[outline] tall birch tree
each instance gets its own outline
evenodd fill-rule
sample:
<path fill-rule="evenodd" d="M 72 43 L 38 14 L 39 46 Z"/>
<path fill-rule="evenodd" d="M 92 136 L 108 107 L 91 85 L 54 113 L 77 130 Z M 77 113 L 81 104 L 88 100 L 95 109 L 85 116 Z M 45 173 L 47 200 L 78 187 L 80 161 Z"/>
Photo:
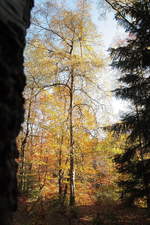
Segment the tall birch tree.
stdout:
<path fill-rule="evenodd" d="M 49 3 L 45 3 L 45 7 L 37 10 L 38 16 L 35 12 L 34 23 L 33 21 L 34 28 L 41 33 L 29 43 L 33 46 L 33 52 L 40 48 L 44 51 L 43 58 L 39 60 L 45 65 L 44 70 L 45 80 L 41 82 L 41 88 L 45 88 L 45 89 L 58 87 L 65 93 L 63 98 L 66 98 L 66 106 L 68 113 L 67 123 L 69 134 L 69 160 L 70 164 L 69 171 L 69 182 L 70 206 L 75 205 L 75 146 L 74 133 L 76 128 L 74 122 L 75 115 L 82 115 L 83 108 L 88 107 L 88 110 L 93 110 L 91 104 L 96 102 L 94 95 L 93 89 L 99 89 L 99 87 L 96 83 L 96 73 L 98 73 L 103 66 L 104 62 L 101 55 L 100 45 L 99 41 L 101 37 L 97 33 L 94 25 L 91 20 L 89 12 L 89 7 L 86 3 L 86 1 L 79 1 L 76 10 L 69 10 L 60 5 Z M 36 66 L 34 66 L 39 74 L 40 72 L 40 68 L 38 72 L 38 66 L 36 61 Z M 82 95 L 82 101 L 80 98 Z"/>

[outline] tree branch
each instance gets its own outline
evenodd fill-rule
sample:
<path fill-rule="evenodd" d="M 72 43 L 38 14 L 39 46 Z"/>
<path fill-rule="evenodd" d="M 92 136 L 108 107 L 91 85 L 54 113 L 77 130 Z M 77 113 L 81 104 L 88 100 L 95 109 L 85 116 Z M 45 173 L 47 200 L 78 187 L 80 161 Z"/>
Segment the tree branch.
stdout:
<path fill-rule="evenodd" d="M 127 23 L 136 30 L 138 29 L 129 21 L 129 20 L 124 17 L 126 16 L 123 16 L 121 12 L 120 13 L 119 9 L 116 8 L 109 0 L 105 0 L 105 2 L 106 2 L 110 5 L 112 9 L 116 11 L 120 17 L 126 21 L 126 23 Z"/>
<path fill-rule="evenodd" d="M 68 43 L 64 37 L 57 32 L 51 29 L 47 28 L 35 23 L 31 23 L 34 25 L 47 31 L 51 32 L 56 35 L 61 39 L 71 48 L 72 48 L 72 45 Z"/>

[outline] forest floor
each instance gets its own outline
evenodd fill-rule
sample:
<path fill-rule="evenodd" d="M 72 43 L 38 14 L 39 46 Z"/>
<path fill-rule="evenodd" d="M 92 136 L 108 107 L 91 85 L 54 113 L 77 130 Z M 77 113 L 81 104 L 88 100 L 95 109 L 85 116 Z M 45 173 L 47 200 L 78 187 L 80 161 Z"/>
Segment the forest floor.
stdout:
<path fill-rule="evenodd" d="M 78 205 L 71 209 L 64 207 L 59 206 L 53 202 L 43 202 L 39 201 L 31 204 L 21 201 L 19 204 L 18 210 L 15 216 L 14 221 L 14 225 L 150 225 L 150 212 L 147 211 L 147 209 L 134 207 L 135 208 L 124 208 L 120 205 L 116 204 L 105 203 L 101 204 L 101 203 L 94 205 Z"/>

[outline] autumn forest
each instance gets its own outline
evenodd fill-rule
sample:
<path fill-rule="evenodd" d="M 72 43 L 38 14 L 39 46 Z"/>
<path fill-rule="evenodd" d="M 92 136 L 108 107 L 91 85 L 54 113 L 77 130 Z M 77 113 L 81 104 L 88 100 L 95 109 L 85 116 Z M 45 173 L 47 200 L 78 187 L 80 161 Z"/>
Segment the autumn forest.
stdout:
<path fill-rule="evenodd" d="M 17 140 L 18 147 L 20 156 L 18 160 L 18 210 L 15 215 L 15 225 L 132 225 L 150 225 L 150 110 L 150 90 L 150 5 L 149 0 L 100 0 L 96 1 L 80 0 L 60 1 L 55 0 L 43 1 L 37 0 L 33 9 L 31 26 L 28 32 L 26 49 L 24 54 L 25 62 L 26 86 L 24 91 L 25 105 L 25 120 Z M 93 18 L 93 3 L 98 13 L 98 23 L 103 20 L 111 13 L 119 29 L 124 29 L 124 34 L 121 39 L 113 42 L 109 49 L 104 50 L 103 39 L 104 39 Z M 119 99 L 124 102 L 120 113 L 114 114 L 113 109 L 119 105 Z"/>

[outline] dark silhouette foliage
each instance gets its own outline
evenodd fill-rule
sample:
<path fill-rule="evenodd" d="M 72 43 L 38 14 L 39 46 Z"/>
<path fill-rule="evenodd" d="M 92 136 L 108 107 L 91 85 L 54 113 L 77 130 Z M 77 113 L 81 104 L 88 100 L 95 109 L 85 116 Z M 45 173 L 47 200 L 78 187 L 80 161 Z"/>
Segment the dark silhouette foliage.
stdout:
<path fill-rule="evenodd" d="M 17 181 L 16 177 L 17 169 L 17 164 L 15 160 L 18 156 L 18 151 L 16 145 L 16 138 L 20 130 L 22 121 L 24 120 L 24 99 L 22 93 L 24 89 L 25 83 L 25 77 L 23 69 L 23 52 L 25 45 L 25 40 L 26 30 L 29 25 L 31 7 L 33 6 L 33 1 L 28 0 L 24 1 L 15 0 L 11 1 L 7 0 L 0 0 L 0 30 L 1 28 L 0 37 L 0 225 L 8 225 L 12 224 L 12 214 L 17 208 Z"/>
<path fill-rule="evenodd" d="M 121 76 L 119 80 L 120 87 L 114 91 L 117 97 L 127 100 L 132 103 L 132 109 L 122 117 L 121 123 L 113 125 L 113 130 L 118 133 L 126 133 L 128 136 L 126 146 L 123 153 L 115 157 L 115 161 L 119 172 L 125 176 L 119 183 L 119 185 L 122 189 L 122 200 L 131 205 L 140 198 L 145 199 L 149 208 L 150 206 L 150 182 L 149 178 L 150 172 L 150 103 L 150 28 L 150 4 L 148 0 L 137 0 L 129 3 L 124 4 L 116 2 L 114 6 L 116 9 L 116 19 L 120 24 L 124 26 L 129 35 L 128 39 L 124 45 L 117 48 L 110 48 L 112 60 L 113 58 L 112 66 L 120 70 L 121 72 Z"/>

